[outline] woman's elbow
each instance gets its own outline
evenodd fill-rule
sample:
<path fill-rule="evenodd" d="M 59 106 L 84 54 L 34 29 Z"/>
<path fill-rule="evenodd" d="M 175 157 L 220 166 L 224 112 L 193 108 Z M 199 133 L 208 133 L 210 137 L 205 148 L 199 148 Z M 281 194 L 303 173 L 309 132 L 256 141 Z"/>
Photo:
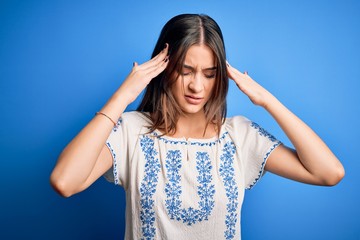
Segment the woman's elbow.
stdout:
<path fill-rule="evenodd" d="M 63 197 L 67 198 L 73 195 L 74 193 L 67 182 L 63 179 L 59 177 L 55 177 L 57 176 L 53 173 L 50 177 L 50 184 L 57 193 Z"/>
<path fill-rule="evenodd" d="M 323 185 L 330 186 L 334 186 L 336 185 L 344 178 L 345 174 L 345 170 L 343 166 L 341 165 L 335 169 L 330 173 L 328 175 L 326 179 L 325 180 L 325 184 Z"/>

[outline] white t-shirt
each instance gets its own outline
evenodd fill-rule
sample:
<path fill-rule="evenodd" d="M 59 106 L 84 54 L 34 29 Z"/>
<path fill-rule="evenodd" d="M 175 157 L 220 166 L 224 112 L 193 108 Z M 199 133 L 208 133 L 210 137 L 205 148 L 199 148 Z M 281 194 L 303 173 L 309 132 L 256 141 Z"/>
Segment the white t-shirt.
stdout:
<path fill-rule="evenodd" d="M 113 129 L 106 143 L 113 156 L 113 167 L 104 175 L 106 179 L 125 188 L 126 194 L 126 226 L 125 239 L 163 239 L 190 240 L 217 239 L 241 239 L 240 219 L 244 190 L 252 188 L 263 174 L 266 161 L 272 151 L 281 143 L 257 124 L 241 116 L 227 118 L 221 129 L 219 137 L 215 137 L 210 139 L 174 138 L 166 136 L 159 136 L 161 132 L 156 131 L 149 133 L 150 120 L 140 112 L 127 112 L 122 115 L 117 127 Z"/>

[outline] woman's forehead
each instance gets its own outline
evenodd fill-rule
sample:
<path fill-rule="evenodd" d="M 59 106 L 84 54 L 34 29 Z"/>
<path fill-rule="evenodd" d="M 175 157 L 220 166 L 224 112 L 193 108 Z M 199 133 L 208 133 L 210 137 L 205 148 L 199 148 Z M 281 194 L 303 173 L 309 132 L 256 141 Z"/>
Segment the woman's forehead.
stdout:
<path fill-rule="evenodd" d="M 216 65 L 216 64 L 214 52 L 207 46 L 203 44 L 199 45 L 194 45 L 190 47 L 186 53 L 184 61 L 183 66 L 187 65 L 186 66 L 194 68 L 207 69 L 211 69 L 217 66 Z"/>

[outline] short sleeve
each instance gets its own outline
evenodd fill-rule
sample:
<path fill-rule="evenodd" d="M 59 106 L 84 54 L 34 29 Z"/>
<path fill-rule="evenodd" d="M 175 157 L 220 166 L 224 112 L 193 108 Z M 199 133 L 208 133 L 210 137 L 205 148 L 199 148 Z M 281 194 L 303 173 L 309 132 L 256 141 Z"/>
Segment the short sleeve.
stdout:
<path fill-rule="evenodd" d="M 123 120 L 123 118 L 120 118 L 117 123 L 117 124 L 112 130 L 106 142 L 106 146 L 107 146 L 112 156 L 113 161 L 113 165 L 104 175 L 105 179 L 118 185 L 123 186 L 126 178 L 127 178 L 127 170 L 126 172 L 128 159 L 127 148 L 127 132 L 126 125 Z"/>
<path fill-rule="evenodd" d="M 247 151 L 244 152 L 247 156 L 245 162 L 245 183 L 246 189 L 251 189 L 259 180 L 263 176 L 264 172 L 264 168 L 266 164 L 268 158 L 275 148 L 279 146 L 281 142 L 263 128 L 256 123 L 252 121 L 248 121 L 248 134 Z"/>
<path fill-rule="evenodd" d="M 113 160 L 113 165 L 104 175 L 105 179 L 118 185 L 122 186 L 126 191 L 131 173 L 131 160 L 137 148 L 137 143 L 139 139 L 139 135 L 148 129 L 149 121 L 147 117 L 143 113 L 135 111 L 130 112 L 122 113 L 122 117 L 118 121 L 116 126 L 112 130 L 106 142 L 106 146 L 107 146 L 112 156 Z"/>
<path fill-rule="evenodd" d="M 232 128 L 236 135 L 234 136 L 237 147 L 239 150 L 240 165 L 242 165 L 245 188 L 250 190 L 260 179 L 264 173 L 264 168 L 267 160 L 270 155 L 276 147 L 283 144 L 258 124 L 244 117 L 238 117 L 232 118 Z"/>

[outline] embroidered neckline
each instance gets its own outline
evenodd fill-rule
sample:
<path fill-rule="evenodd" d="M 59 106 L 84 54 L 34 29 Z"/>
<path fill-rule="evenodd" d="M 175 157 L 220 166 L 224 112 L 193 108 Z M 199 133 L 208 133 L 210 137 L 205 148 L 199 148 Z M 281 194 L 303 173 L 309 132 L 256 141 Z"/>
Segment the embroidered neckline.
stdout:
<path fill-rule="evenodd" d="M 166 143 L 173 144 L 189 145 L 206 146 L 211 146 L 216 144 L 220 142 L 228 135 L 228 131 L 224 132 L 218 139 L 218 137 L 214 137 L 206 139 L 200 139 L 190 138 L 187 140 L 184 138 L 175 138 L 167 136 L 160 136 L 160 135 L 156 130 L 150 134 Z"/>
<path fill-rule="evenodd" d="M 152 135 L 166 142 L 167 143 L 176 144 L 193 145 L 197 145 L 201 144 L 206 145 L 211 145 L 215 144 L 225 137 L 223 136 L 229 133 L 226 130 L 226 121 L 221 125 L 219 135 L 214 136 L 210 138 L 190 138 L 186 139 L 185 137 L 174 137 L 163 135 L 163 133 L 157 129 L 152 132 Z"/>

